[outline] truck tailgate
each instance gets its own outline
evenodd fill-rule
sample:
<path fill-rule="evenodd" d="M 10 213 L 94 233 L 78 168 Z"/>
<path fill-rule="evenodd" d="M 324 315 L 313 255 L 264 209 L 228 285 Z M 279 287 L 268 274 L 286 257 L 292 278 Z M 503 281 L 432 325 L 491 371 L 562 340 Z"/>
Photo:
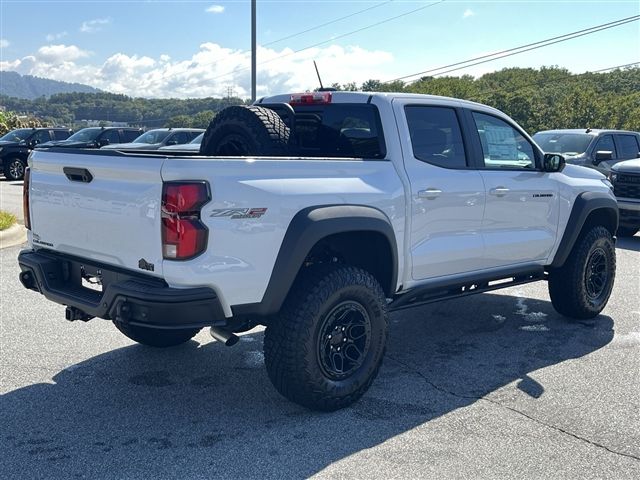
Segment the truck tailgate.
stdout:
<path fill-rule="evenodd" d="M 62 153 L 58 151 L 36 151 L 31 155 L 30 204 L 33 246 L 37 248 L 46 248 L 101 262 L 134 270 L 144 269 L 146 273 L 160 276 L 162 271 L 161 206 L 162 185 L 161 170 L 164 157 L 134 157 L 99 153 Z"/>

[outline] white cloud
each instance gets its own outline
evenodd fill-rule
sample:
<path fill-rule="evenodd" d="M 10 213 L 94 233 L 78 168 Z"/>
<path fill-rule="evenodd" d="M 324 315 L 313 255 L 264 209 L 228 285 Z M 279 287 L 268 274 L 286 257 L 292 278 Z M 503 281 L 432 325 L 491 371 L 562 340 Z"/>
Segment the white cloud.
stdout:
<path fill-rule="evenodd" d="M 463 14 L 463 18 L 468 18 L 476 15 L 475 12 L 470 9 L 466 9 Z"/>
<path fill-rule="evenodd" d="M 61 44 L 59 45 L 49 45 L 41 47 L 35 56 L 36 60 L 44 63 L 71 62 L 89 56 L 90 52 L 81 49 L 74 45 L 68 45 Z"/>
<path fill-rule="evenodd" d="M 224 12 L 225 8 L 224 6 L 218 5 L 212 5 L 206 9 L 206 12 L 216 14 L 220 14 Z"/>
<path fill-rule="evenodd" d="M 47 41 L 52 42 L 50 41 L 58 40 L 68 35 L 68 34 L 67 30 L 62 32 L 50 34 L 47 34 L 46 37 L 45 37 Z"/>
<path fill-rule="evenodd" d="M 111 56 L 101 64 L 77 62 L 92 54 L 75 46 L 53 45 L 40 48 L 34 56 L 0 63 L 0 69 L 70 82 L 84 83 L 103 90 L 138 97 L 181 98 L 214 96 L 218 97 L 226 95 L 227 87 L 232 87 L 237 95 L 243 98 L 250 97 L 250 53 L 226 48 L 214 43 L 203 43 L 195 53 L 182 59 L 172 59 L 167 55 L 161 55 L 156 58 L 118 53 Z M 369 50 L 356 46 L 344 46 L 333 45 L 325 48 L 314 48 L 293 55 L 291 49 L 275 50 L 258 47 L 258 95 L 263 95 L 295 91 L 305 91 L 318 86 L 313 60 L 318 62 L 324 84 L 354 82 L 358 85 L 371 78 L 386 79 L 390 76 L 389 67 L 394 60 L 390 52 Z"/>
<path fill-rule="evenodd" d="M 10 44 L 11 43 L 7 40 L 3 38 L 1 38 L 0 41 L 0 48 L 5 48 L 9 46 Z"/>
<path fill-rule="evenodd" d="M 107 25 L 111 23 L 111 18 L 100 18 L 98 19 L 89 20 L 83 22 L 79 30 L 84 33 L 94 33 L 100 31 L 104 25 Z"/>

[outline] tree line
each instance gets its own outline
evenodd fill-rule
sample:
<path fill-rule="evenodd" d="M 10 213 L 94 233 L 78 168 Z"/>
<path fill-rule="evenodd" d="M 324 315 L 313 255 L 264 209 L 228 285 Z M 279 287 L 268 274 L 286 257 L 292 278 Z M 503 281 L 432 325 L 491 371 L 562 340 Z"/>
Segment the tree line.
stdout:
<path fill-rule="evenodd" d="M 513 118 L 529 132 L 555 128 L 608 128 L 640 131 L 640 68 L 636 67 L 599 73 L 571 74 L 567 69 L 556 67 L 544 67 L 540 69 L 526 68 L 511 68 L 487 74 L 477 78 L 468 75 L 460 77 L 423 77 L 411 83 L 400 81 L 386 83 L 372 79 L 358 86 L 354 83 L 334 84 L 334 88 L 341 90 L 419 93 L 448 96 L 479 102 L 502 110 Z M 0 104 L 7 110 L 36 117 L 50 125 L 82 126 L 82 120 L 94 120 L 106 122 L 122 122 L 149 128 L 168 126 L 205 128 L 215 113 L 227 106 L 249 103 L 241 98 L 162 99 L 133 98 L 123 95 L 107 93 L 65 93 L 29 100 L 0 96 Z"/>

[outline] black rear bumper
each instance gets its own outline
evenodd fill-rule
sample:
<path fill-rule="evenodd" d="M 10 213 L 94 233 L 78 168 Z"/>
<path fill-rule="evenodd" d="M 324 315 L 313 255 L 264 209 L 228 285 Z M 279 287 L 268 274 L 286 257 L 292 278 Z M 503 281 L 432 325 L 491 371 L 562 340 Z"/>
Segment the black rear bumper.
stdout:
<path fill-rule="evenodd" d="M 48 300 L 67 306 L 67 320 L 86 320 L 95 317 L 141 326 L 168 329 L 190 328 L 209 326 L 226 326 L 226 321 L 223 309 L 215 292 L 208 287 L 184 288 L 171 288 L 163 280 L 146 275 L 137 275 L 125 270 L 62 254 L 41 250 L 24 250 L 19 254 L 18 261 L 21 269 L 20 280 L 24 287 L 42 293 Z M 103 291 L 97 291 L 83 286 L 82 278 L 95 280 L 99 278 Z"/>

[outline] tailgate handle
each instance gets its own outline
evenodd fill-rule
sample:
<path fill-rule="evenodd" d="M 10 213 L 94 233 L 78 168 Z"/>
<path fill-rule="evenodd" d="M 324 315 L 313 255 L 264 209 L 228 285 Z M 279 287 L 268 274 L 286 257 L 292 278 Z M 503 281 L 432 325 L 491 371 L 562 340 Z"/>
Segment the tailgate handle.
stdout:
<path fill-rule="evenodd" d="M 90 183 L 93 179 L 92 174 L 85 168 L 67 167 L 63 167 L 63 171 L 67 178 L 71 181 L 81 182 L 86 183 Z"/>

